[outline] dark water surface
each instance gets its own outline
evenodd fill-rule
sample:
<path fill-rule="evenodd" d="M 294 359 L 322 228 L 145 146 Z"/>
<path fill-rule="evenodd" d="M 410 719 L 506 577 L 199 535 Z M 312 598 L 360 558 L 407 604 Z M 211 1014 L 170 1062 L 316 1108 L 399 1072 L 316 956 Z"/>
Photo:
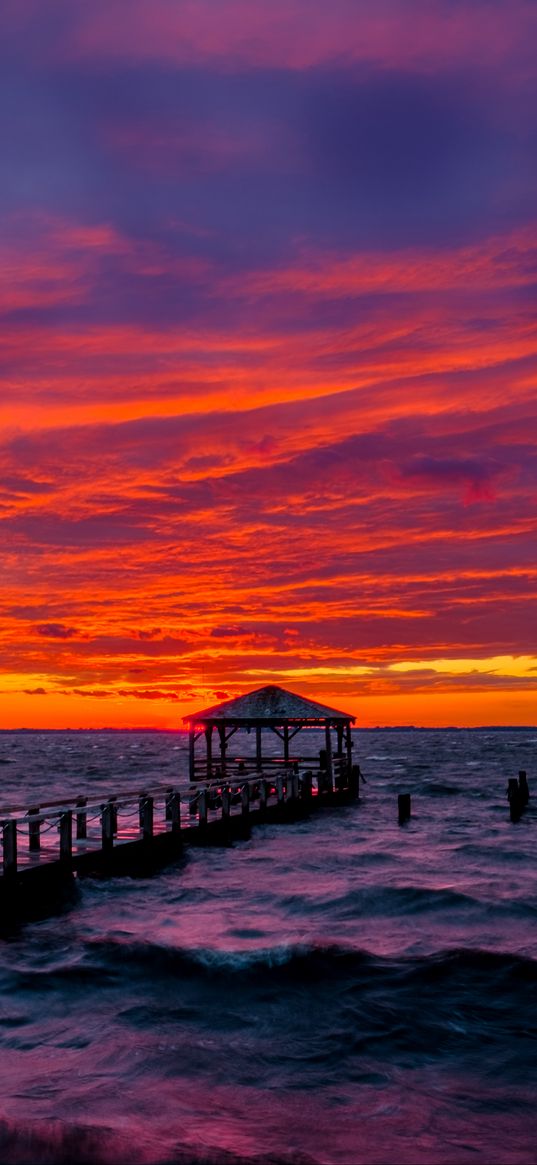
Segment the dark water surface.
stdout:
<path fill-rule="evenodd" d="M 537 1080 L 537 822 L 533 800 L 519 824 L 510 823 L 505 794 L 507 779 L 525 767 L 537 801 L 537 731 L 356 732 L 356 749 L 367 780 L 360 805 L 325 812 L 299 824 L 255 828 L 251 839 L 228 849 L 191 850 L 182 863 L 146 880 L 83 881 L 74 905 L 61 916 L 27 924 L 0 945 L 0 1036 L 1 1043 L 0 1160 L 4 1162 L 258 1162 L 402 1165 L 467 1162 L 530 1165 L 537 1160 L 536 1084 Z M 144 786 L 144 781 L 166 782 L 187 771 L 182 738 L 172 734 L 0 734 L 1 802 L 28 804 L 68 793 Z M 413 817 L 403 828 L 396 823 L 399 791 L 412 792 Z"/>

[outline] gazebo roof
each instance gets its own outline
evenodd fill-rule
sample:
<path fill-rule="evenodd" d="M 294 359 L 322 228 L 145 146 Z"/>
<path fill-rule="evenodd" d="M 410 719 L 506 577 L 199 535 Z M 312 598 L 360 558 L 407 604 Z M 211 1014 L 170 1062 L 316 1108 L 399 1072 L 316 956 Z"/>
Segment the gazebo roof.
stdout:
<path fill-rule="evenodd" d="M 191 725 L 270 726 L 288 723 L 306 725 L 324 723 L 328 720 L 332 722 L 345 723 L 355 722 L 354 716 L 305 698 L 280 687 L 269 685 L 209 708 L 187 715 L 183 719 Z"/>

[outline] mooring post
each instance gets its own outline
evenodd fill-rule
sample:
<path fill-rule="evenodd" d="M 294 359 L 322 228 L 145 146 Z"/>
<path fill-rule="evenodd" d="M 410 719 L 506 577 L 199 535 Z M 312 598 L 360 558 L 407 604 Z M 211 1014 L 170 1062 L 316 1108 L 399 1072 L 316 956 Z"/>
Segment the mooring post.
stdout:
<path fill-rule="evenodd" d="M 519 770 L 518 782 L 520 798 L 523 806 L 527 806 L 529 799 L 529 789 L 527 779 L 527 774 L 525 770 Z"/>
<path fill-rule="evenodd" d="M 141 802 L 140 806 L 141 824 L 141 828 L 144 841 L 150 840 L 153 836 L 154 806 L 154 800 L 152 796 L 146 795 Z"/>
<path fill-rule="evenodd" d="M 59 825 L 60 843 L 60 861 L 64 863 L 70 863 L 72 858 L 72 809 L 67 809 L 61 813 Z"/>
<path fill-rule="evenodd" d="M 200 829 L 204 829 L 207 825 L 207 793 L 206 789 L 199 790 L 198 801 L 198 821 Z"/>
<path fill-rule="evenodd" d="M 405 822 L 411 817 L 411 797 L 409 793 L 402 793 L 398 795 L 398 816 L 399 824 L 403 824 Z"/>
<path fill-rule="evenodd" d="M 507 794 L 510 810 L 510 818 L 512 822 L 518 822 L 525 807 L 522 798 L 519 783 L 516 778 L 508 778 Z"/>
<path fill-rule="evenodd" d="M 76 800 L 77 813 L 76 814 L 76 838 L 79 840 L 87 838 L 87 813 L 85 807 L 87 804 L 87 797 L 80 796 Z"/>
<path fill-rule="evenodd" d="M 250 811 L 250 787 L 247 781 L 241 788 L 241 798 L 242 816 L 248 816 Z"/>
<path fill-rule="evenodd" d="M 102 842 L 102 852 L 106 854 L 112 853 L 114 836 L 113 821 L 113 814 L 110 802 L 101 805 L 101 820 Z"/>
<path fill-rule="evenodd" d="M 8 820 L 3 823 L 3 869 L 5 877 L 12 877 L 16 875 L 17 871 L 17 829 L 15 820 Z"/>
<path fill-rule="evenodd" d="M 179 832 L 181 827 L 181 809 L 180 794 L 172 787 L 167 790 L 166 801 L 166 821 L 171 823 L 171 828 L 172 832 Z"/>
<path fill-rule="evenodd" d="M 29 849 L 32 853 L 40 850 L 40 828 L 41 824 L 39 819 L 33 821 L 29 820 L 28 826 L 29 842 Z M 39 814 L 39 806 L 33 806 L 28 808 L 27 812 L 28 818 L 32 817 Z"/>
<path fill-rule="evenodd" d="M 351 769 L 349 785 L 350 791 L 352 795 L 355 799 L 359 800 L 360 796 L 360 786 L 361 772 L 359 764 L 354 764 Z"/>

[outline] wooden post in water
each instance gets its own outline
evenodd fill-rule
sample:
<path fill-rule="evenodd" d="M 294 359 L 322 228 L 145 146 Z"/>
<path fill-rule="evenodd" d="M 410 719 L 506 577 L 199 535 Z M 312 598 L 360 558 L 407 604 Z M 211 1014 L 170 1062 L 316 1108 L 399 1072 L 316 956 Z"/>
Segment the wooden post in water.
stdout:
<path fill-rule="evenodd" d="M 70 864 L 72 859 L 72 809 L 67 809 L 61 813 L 59 825 L 60 841 L 60 861 L 66 864 Z"/>
<path fill-rule="evenodd" d="M 144 841 L 149 841 L 153 836 L 154 810 L 154 800 L 152 796 L 146 795 L 143 799 L 140 804 L 141 824 L 141 828 Z"/>
<path fill-rule="evenodd" d="M 17 873 L 17 841 L 16 820 L 8 820 L 3 823 L 3 869 L 5 877 L 14 877 Z"/>
<path fill-rule="evenodd" d="M 250 811 L 250 786 L 247 781 L 242 787 L 241 792 L 241 798 L 242 816 L 248 816 Z"/>
<path fill-rule="evenodd" d="M 525 770 L 520 770 L 518 778 L 519 793 L 521 802 L 524 807 L 528 804 L 529 798 L 529 789 L 527 779 L 527 775 Z"/>
<path fill-rule="evenodd" d="M 354 765 L 351 767 L 349 787 L 351 793 L 358 801 L 360 798 L 360 787 L 361 771 L 359 765 Z"/>
<path fill-rule="evenodd" d="M 29 821 L 28 825 L 29 843 L 29 850 L 32 852 L 38 852 L 40 849 L 40 823 L 39 819 L 34 821 Z M 39 806 L 28 807 L 27 814 L 29 818 L 39 814 Z"/>
<path fill-rule="evenodd" d="M 297 772 L 293 771 L 288 778 L 288 796 L 294 804 L 298 799 L 299 778 Z"/>
<path fill-rule="evenodd" d="M 102 848 L 103 854 L 110 854 L 113 849 L 114 832 L 113 825 L 113 813 L 111 804 L 109 802 L 101 805 L 101 820 L 102 842 Z"/>
<path fill-rule="evenodd" d="M 512 822 L 518 822 L 522 814 L 524 807 L 522 800 L 519 783 L 516 778 L 508 778 L 507 794 L 510 810 L 510 818 Z"/>
<path fill-rule="evenodd" d="M 399 824 L 405 823 L 411 816 L 411 797 L 409 793 L 400 793 L 398 796 L 398 816 Z"/>
<path fill-rule="evenodd" d="M 76 799 L 77 812 L 76 815 L 76 837 L 78 840 L 87 838 L 87 814 L 86 809 L 87 801 L 86 797 L 81 796 Z"/>
<path fill-rule="evenodd" d="M 278 776 L 276 780 L 277 800 L 278 806 L 282 806 L 285 802 L 284 780 L 283 776 Z"/>
<path fill-rule="evenodd" d="M 231 794 L 229 785 L 223 785 L 221 793 L 221 817 L 223 822 L 228 822 L 230 817 L 231 799 Z"/>

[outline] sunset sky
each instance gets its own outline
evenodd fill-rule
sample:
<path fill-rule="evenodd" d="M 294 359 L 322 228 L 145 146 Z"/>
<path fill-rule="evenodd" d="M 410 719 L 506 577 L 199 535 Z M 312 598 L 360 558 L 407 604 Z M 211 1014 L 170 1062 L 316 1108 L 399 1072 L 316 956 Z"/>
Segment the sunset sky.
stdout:
<path fill-rule="evenodd" d="M 2 139 L 0 306 L 1 727 L 179 726 L 185 712 L 272 682 L 356 714 L 358 725 L 535 724 L 537 681 L 537 428 L 535 294 L 537 283 L 537 3 L 519 0 L 3 0 L 0 24 Z"/>

